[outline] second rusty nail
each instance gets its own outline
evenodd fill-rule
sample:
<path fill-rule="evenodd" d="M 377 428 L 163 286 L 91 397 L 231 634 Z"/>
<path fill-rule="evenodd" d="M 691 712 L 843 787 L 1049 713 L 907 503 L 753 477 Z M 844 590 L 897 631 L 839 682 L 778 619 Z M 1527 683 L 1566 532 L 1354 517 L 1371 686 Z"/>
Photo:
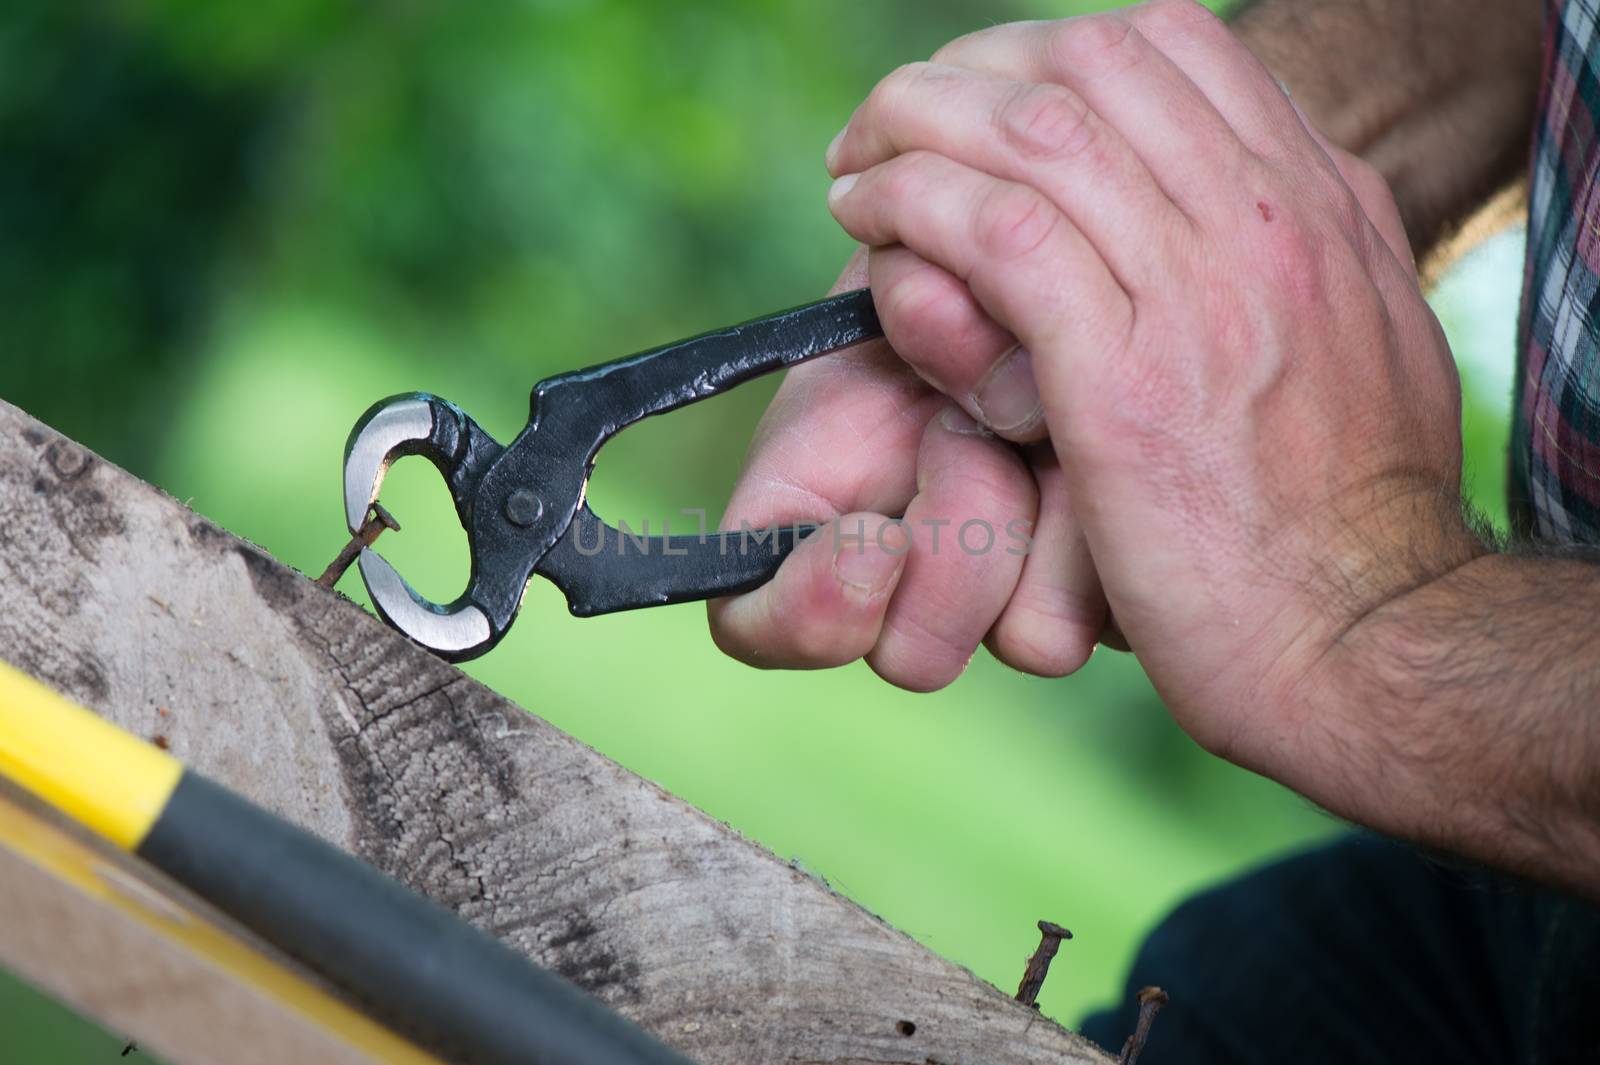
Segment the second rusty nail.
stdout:
<path fill-rule="evenodd" d="M 1150 986 L 1140 990 L 1137 996 L 1139 1008 L 1135 1031 L 1130 1035 L 1123 1048 L 1118 1060 L 1118 1065 L 1135 1065 L 1148 1039 L 1155 1015 L 1170 998 L 1161 988 Z"/>

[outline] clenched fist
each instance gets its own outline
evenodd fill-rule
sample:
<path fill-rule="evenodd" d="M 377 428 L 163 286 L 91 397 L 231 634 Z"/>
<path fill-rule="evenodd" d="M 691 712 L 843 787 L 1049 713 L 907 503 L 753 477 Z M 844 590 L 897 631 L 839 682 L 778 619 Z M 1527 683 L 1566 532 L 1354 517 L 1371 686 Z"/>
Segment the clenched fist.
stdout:
<path fill-rule="evenodd" d="M 726 651 L 753 664 L 815 668 L 864 658 L 891 683 L 926 690 L 954 680 L 981 642 L 1017 668 L 1054 676 L 1077 668 L 1112 618 L 1181 723 L 1205 746 L 1340 807 L 1340 773 L 1328 763 L 1371 724 L 1317 711 L 1319 688 L 1343 676 L 1345 637 L 1387 602 L 1485 553 L 1460 514 L 1460 387 L 1442 332 L 1420 293 L 1411 253 L 1391 195 L 1371 167 L 1325 142 L 1223 23 L 1193 0 L 1162 0 L 1110 14 L 986 29 L 886 77 L 828 150 L 832 214 L 868 250 L 840 285 L 870 281 L 888 340 L 793 370 L 767 415 L 726 520 L 732 525 L 849 516 L 801 546 L 768 587 L 711 606 L 713 634 Z M 1020 518 L 1032 532 L 1027 553 L 953 549 L 952 530 L 977 518 L 999 530 Z M 906 520 L 878 537 L 890 514 Z"/>

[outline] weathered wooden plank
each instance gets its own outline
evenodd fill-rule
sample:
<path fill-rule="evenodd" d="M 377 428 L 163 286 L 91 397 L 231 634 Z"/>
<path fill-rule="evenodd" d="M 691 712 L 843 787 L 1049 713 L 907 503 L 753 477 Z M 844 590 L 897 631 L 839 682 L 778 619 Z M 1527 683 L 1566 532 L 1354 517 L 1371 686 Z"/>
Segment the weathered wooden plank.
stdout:
<path fill-rule="evenodd" d="M 550 966 L 707 1065 L 761 1062 L 1104 1062 L 1101 1051 L 924 948 L 766 851 L 401 639 L 356 607 L 10 407 L 0 403 L 0 642 L 7 658 L 141 736 L 162 735 L 189 764 L 351 851 Z"/>
<path fill-rule="evenodd" d="M 0 921 L 0 965 L 117 1033 L 136 1036 L 139 1047 L 175 1065 L 281 1065 L 285 1062 L 315 1062 L 330 1065 L 439 1065 L 439 1061 L 362 1016 L 328 992 L 317 979 L 128 854 L 88 838 L 0 784 L 0 895 L 5 901 L 5 919 Z M 4 1039 L 0 1037 L 0 1060 L 8 1060 Z"/>

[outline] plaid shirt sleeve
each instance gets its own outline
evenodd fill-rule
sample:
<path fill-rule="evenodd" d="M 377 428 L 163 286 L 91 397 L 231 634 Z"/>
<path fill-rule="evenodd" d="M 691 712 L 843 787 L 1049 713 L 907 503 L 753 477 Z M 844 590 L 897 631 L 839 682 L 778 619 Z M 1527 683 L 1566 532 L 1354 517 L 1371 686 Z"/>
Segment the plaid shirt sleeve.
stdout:
<path fill-rule="evenodd" d="M 1596 321 L 1600 306 L 1600 158 L 1596 124 L 1600 124 L 1600 91 L 1595 40 L 1599 0 L 1547 0 L 1545 21 L 1544 70 L 1531 162 L 1528 236 L 1510 453 L 1509 503 L 1514 530 L 1523 535 L 1559 544 L 1600 544 L 1600 338 Z"/>

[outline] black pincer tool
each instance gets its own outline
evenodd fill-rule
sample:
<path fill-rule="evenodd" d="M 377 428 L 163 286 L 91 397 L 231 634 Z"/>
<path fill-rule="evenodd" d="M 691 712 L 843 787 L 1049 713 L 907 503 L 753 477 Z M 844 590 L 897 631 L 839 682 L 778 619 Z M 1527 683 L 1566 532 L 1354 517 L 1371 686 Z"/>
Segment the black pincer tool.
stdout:
<path fill-rule="evenodd" d="M 858 290 L 604 364 L 546 379 L 533 388 L 529 423 L 509 445 L 500 445 L 454 404 L 422 392 L 389 397 L 370 408 L 355 425 L 344 452 L 344 505 L 352 535 L 363 527 L 391 461 L 406 455 L 423 455 L 437 467 L 447 482 L 470 547 L 471 573 L 467 589 L 450 604 L 437 604 L 422 597 L 370 546 L 359 552 L 360 574 L 381 617 L 408 637 L 451 661 L 475 658 L 496 645 L 514 621 L 528 580 L 536 573 L 550 580 L 565 594 L 572 614 L 584 616 L 739 593 L 764 583 L 812 525 L 786 528 L 761 536 L 741 532 L 652 538 L 630 544 L 588 508 L 584 497 L 597 452 L 609 438 L 632 423 L 724 392 L 761 375 L 882 335 L 869 290 Z"/>

